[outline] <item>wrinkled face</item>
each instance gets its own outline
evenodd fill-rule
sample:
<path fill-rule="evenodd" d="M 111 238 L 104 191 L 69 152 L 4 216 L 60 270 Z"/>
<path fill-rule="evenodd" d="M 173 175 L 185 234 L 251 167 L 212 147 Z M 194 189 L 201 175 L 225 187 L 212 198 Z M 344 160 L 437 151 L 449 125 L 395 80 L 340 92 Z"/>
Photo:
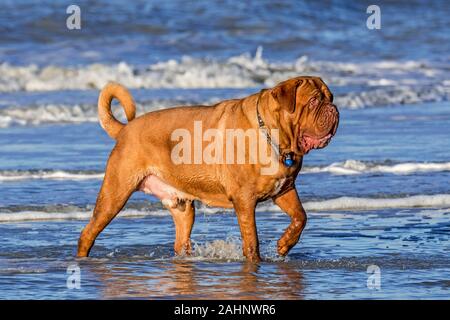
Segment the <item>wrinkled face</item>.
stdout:
<path fill-rule="evenodd" d="M 314 79 L 309 79 L 302 84 L 297 90 L 297 94 L 303 95 L 303 102 L 306 102 L 302 109 L 299 130 L 299 144 L 306 155 L 311 149 L 317 149 L 325 147 L 330 141 L 336 132 L 339 121 L 339 114 L 336 106 L 332 103 L 333 97 L 327 86 L 319 78 Z"/>
<path fill-rule="evenodd" d="M 291 120 L 292 126 L 293 136 L 296 140 L 298 149 L 304 154 L 308 153 L 312 149 L 324 148 L 335 134 L 339 123 L 339 113 L 336 106 L 333 103 L 333 96 L 324 82 L 319 77 L 299 77 L 280 83 L 274 90 L 273 96 L 279 103 L 282 110 L 286 111 Z"/>

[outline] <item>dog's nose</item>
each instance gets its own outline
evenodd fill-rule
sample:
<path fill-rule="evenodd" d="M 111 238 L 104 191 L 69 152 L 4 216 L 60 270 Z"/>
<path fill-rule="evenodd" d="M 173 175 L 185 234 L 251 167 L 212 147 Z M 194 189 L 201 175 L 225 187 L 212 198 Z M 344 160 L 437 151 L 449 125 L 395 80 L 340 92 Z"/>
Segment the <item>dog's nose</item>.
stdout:
<path fill-rule="evenodd" d="M 333 125 L 331 134 L 333 135 L 336 133 L 339 121 L 339 112 L 335 104 L 329 103 L 327 107 L 327 113 L 332 120 L 332 121 L 334 125 Z"/>
<path fill-rule="evenodd" d="M 334 129 L 338 120 L 338 116 L 337 111 L 335 106 L 329 103 L 328 103 L 324 105 L 323 106 L 321 112 L 320 110 L 320 115 L 318 119 L 317 125 L 321 133 L 330 133 L 335 130 Z"/>
<path fill-rule="evenodd" d="M 335 105 L 331 103 L 327 103 L 326 106 L 330 111 L 331 109 L 331 113 L 332 111 L 333 113 L 338 114 L 338 111 L 336 105 Z"/>
<path fill-rule="evenodd" d="M 335 105 L 331 103 L 327 103 L 325 106 L 325 113 L 329 116 L 333 118 L 339 118 L 339 113 L 337 108 L 336 105 Z"/>
<path fill-rule="evenodd" d="M 319 122 L 319 127 L 320 127 L 333 135 L 336 131 L 337 127 L 337 124 L 339 120 L 339 114 L 337 109 L 335 105 L 331 103 L 326 103 L 323 107 L 321 114 L 321 116 Z"/>
<path fill-rule="evenodd" d="M 326 116 L 332 119 L 334 119 L 338 118 L 339 114 L 337 108 L 334 104 L 328 103 L 325 107 L 324 114 L 326 114 Z"/>

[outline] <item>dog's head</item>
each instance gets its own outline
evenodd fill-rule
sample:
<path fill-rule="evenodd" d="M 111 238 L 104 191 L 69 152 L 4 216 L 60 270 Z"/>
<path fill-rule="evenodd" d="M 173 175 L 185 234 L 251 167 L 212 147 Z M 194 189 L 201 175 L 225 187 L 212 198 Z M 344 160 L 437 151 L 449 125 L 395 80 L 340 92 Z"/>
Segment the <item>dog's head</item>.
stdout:
<path fill-rule="evenodd" d="M 281 82 L 269 91 L 275 102 L 274 110 L 278 114 L 280 123 L 284 132 L 290 137 L 291 145 L 294 149 L 302 154 L 306 154 L 312 149 L 324 148 L 335 134 L 339 123 L 339 113 L 336 106 L 333 103 L 333 96 L 326 84 L 318 77 L 298 77 Z"/>

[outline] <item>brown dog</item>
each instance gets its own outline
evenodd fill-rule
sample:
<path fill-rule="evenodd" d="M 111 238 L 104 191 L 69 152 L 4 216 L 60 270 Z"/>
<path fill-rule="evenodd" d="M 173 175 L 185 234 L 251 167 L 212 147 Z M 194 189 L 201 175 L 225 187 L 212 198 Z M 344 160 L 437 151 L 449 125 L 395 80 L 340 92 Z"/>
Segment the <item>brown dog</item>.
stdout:
<path fill-rule="evenodd" d="M 255 221 L 255 208 L 257 203 L 270 198 L 291 217 L 291 222 L 278 242 L 278 254 L 285 255 L 297 243 L 306 223 L 306 215 L 296 191 L 294 182 L 301 168 L 303 155 L 312 149 L 325 147 L 337 130 L 339 117 L 336 106 L 332 104 L 333 96 L 324 82 L 318 77 L 297 77 L 283 82 L 274 87 L 241 99 L 227 100 L 211 106 L 180 107 L 151 112 L 135 118 L 135 105 L 129 92 L 119 84 L 110 83 L 101 92 L 98 104 L 99 117 L 102 127 L 117 142 L 108 160 L 104 179 L 91 220 L 81 233 L 78 245 L 78 257 L 87 256 L 97 236 L 121 210 L 133 192 L 142 191 L 157 196 L 172 215 L 176 231 L 174 249 L 177 254 L 190 253 L 190 236 L 194 221 L 194 200 L 199 200 L 208 205 L 235 208 L 241 232 L 243 252 L 248 260 L 260 261 L 258 237 Z M 191 151 L 187 147 L 174 158 L 179 150 L 179 138 L 186 134 L 196 135 L 199 125 L 202 130 L 214 129 L 217 137 L 223 137 L 230 132 L 249 132 L 253 130 L 264 133 L 266 144 L 265 151 L 274 151 L 273 162 L 279 166 L 269 174 L 262 174 L 263 163 L 248 161 L 252 158 L 250 145 L 244 143 L 244 147 L 234 144 L 225 151 L 227 156 L 242 158 L 240 162 L 209 162 L 199 157 L 198 149 L 205 150 L 210 137 L 200 141 L 188 141 L 185 146 L 194 148 L 194 158 L 192 162 L 180 160 L 192 159 Z M 127 126 L 115 119 L 111 111 L 111 100 L 117 98 L 125 110 L 128 121 Z M 214 153 L 217 157 L 224 149 L 220 144 Z M 270 134 L 276 131 L 278 137 Z"/>

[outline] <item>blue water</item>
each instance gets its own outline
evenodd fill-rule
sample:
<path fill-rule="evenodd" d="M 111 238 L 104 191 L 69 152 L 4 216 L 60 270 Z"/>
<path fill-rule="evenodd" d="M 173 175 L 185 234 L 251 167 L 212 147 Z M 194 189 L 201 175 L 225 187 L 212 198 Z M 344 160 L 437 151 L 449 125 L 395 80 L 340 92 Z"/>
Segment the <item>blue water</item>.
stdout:
<path fill-rule="evenodd" d="M 450 32 L 450 5 L 447 1 L 381 1 L 382 29 L 373 31 L 366 28 L 368 2 L 320 1 L 251 2 L 171 1 L 162 2 L 78 1 L 82 14 L 82 30 L 69 31 L 65 28 L 66 10 L 71 1 L 2 1 L 0 13 L 0 231 L 0 299 L 220 298 L 359 299 L 449 299 L 450 279 Z M 129 87 L 137 103 L 138 114 L 182 104 L 210 104 L 228 98 L 244 97 L 287 78 L 300 75 L 320 75 L 333 91 L 341 116 L 339 131 L 327 148 L 310 152 L 304 159 L 304 168 L 295 183 L 310 218 L 300 242 L 284 260 L 276 255 L 276 241 L 290 222 L 287 216 L 267 202 L 258 207 L 257 221 L 264 261 L 259 266 L 247 264 L 241 256 L 239 230 L 234 212 L 197 205 L 197 215 L 192 237 L 195 244 L 193 258 L 175 258 L 172 248 L 174 233 L 171 218 L 156 199 L 136 192 L 120 215 L 100 235 L 89 259 L 74 259 L 78 235 L 90 216 L 101 182 L 106 161 L 114 143 L 97 123 L 96 105 L 99 89 L 109 80 L 119 81 Z M 81 289 L 71 289 L 66 286 L 68 265 L 81 267 Z M 367 267 L 376 264 L 381 270 L 381 287 L 372 289 L 367 286 Z"/>

